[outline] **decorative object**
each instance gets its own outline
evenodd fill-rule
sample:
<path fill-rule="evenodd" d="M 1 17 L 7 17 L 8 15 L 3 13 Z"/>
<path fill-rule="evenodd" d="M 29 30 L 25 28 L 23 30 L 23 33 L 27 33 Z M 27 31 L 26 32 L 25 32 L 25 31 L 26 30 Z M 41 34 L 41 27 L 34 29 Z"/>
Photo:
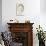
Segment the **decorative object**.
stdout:
<path fill-rule="evenodd" d="M 18 23 L 20 22 L 16 19 L 13 20 L 12 18 L 9 22 L 10 23 Z"/>
<path fill-rule="evenodd" d="M 16 7 L 16 15 L 19 16 L 24 15 L 24 7 L 23 0 L 17 0 Z"/>
<path fill-rule="evenodd" d="M 0 31 L 0 46 L 5 46 L 4 43 L 3 39 L 1 34 L 2 34 Z"/>
<path fill-rule="evenodd" d="M 12 39 L 11 32 L 7 31 L 3 32 L 2 33 L 2 38 L 4 42 L 5 46 L 10 46 L 10 42 L 12 42 Z"/>
<path fill-rule="evenodd" d="M 37 29 L 37 34 L 35 35 L 38 35 L 39 45 L 40 46 L 45 46 L 45 37 L 42 27 L 41 28 L 39 24 L 39 28 L 35 28 Z"/>
<path fill-rule="evenodd" d="M 46 31 L 44 31 L 45 39 L 46 41 Z"/>
<path fill-rule="evenodd" d="M 25 23 L 30 23 L 30 20 L 26 20 Z"/>
<path fill-rule="evenodd" d="M 11 20 L 9 21 L 14 21 L 12 20 Z"/>

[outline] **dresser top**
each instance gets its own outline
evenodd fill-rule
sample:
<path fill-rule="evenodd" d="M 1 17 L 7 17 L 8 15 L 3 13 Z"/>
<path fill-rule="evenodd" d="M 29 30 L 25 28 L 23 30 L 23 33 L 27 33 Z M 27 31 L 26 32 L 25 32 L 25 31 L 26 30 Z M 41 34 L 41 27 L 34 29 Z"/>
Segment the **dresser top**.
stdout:
<path fill-rule="evenodd" d="M 9 25 L 23 25 L 28 24 L 33 25 L 35 23 L 6 23 Z"/>

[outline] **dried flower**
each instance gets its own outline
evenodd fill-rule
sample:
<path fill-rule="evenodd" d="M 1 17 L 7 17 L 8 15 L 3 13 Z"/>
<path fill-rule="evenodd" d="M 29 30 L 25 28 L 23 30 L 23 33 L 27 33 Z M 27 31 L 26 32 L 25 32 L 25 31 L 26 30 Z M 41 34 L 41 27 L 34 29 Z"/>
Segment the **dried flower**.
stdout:
<path fill-rule="evenodd" d="M 38 35 L 38 40 L 41 40 L 41 38 L 44 42 L 45 38 L 45 37 L 42 27 L 41 28 L 39 24 L 39 28 L 35 28 L 37 29 L 37 34 L 35 35 Z"/>

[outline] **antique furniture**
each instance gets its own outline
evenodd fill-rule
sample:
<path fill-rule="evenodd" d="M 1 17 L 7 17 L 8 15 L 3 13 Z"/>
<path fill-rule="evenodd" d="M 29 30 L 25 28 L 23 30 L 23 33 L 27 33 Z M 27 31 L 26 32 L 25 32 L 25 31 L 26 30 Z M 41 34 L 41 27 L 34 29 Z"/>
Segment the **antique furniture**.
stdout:
<path fill-rule="evenodd" d="M 19 16 L 23 16 L 24 14 L 24 0 L 17 0 L 16 3 L 16 15 Z"/>
<path fill-rule="evenodd" d="M 16 43 L 16 45 L 21 46 L 33 46 L 33 30 L 31 29 L 33 29 L 32 25 L 34 24 L 32 23 L 6 23 L 10 26 L 8 27 L 10 32 L 11 32 L 12 36 L 12 41 Z"/>

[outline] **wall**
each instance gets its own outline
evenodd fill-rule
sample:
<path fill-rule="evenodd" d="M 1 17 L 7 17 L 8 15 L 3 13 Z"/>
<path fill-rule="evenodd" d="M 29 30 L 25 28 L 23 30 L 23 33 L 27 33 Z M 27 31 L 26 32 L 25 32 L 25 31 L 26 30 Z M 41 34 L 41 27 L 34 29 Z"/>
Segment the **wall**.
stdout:
<path fill-rule="evenodd" d="M 40 23 L 41 25 L 42 26 L 44 30 L 46 30 L 45 26 L 46 28 L 46 21 L 45 23 L 46 17 L 45 13 L 44 15 L 42 11 L 41 13 L 42 10 L 40 9 L 44 6 L 40 6 L 42 5 L 42 1 L 41 3 L 40 0 L 24 0 L 24 8 L 25 6 L 24 11 L 24 16 L 16 16 L 16 0 L 2 0 L 2 21 L 3 29 L 1 30 L 6 31 L 8 30 L 7 22 L 12 19 L 16 19 L 20 21 L 18 22 L 24 22 L 26 20 L 30 20 L 31 23 L 34 23 L 33 28 L 33 37 L 34 35 L 33 40 L 33 44 L 34 46 L 38 46 L 38 40 L 36 36 L 36 26 L 37 28 Z"/>
<path fill-rule="evenodd" d="M 46 12 L 46 0 L 40 0 L 40 6 L 41 12 L 45 14 Z"/>
<path fill-rule="evenodd" d="M 2 0 L 0 0 L 0 31 L 2 31 Z"/>
<path fill-rule="evenodd" d="M 36 0 L 35 1 L 33 0 L 31 1 L 31 0 L 26 0 L 24 1 L 24 5 L 25 5 L 24 16 L 16 16 L 16 5 L 15 4 L 16 4 L 16 0 L 2 0 L 2 22 L 3 22 L 3 26 L 5 26 L 5 23 L 7 23 L 7 21 L 9 21 L 10 19 L 16 19 L 17 18 L 18 20 L 22 20 L 20 22 L 22 21 L 23 22 L 23 20 L 25 20 L 25 18 L 30 20 L 31 22 L 38 22 L 39 23 L 39 14 L 40 14 L 40 0 L 38 1 Z M 35 20 L 34 20 L 35 17 Z M 27 2 L 25 3 L 25 2 Z M 22 19 L 22 18 L 24 18 Z M 30 16 L 31 16 L 31 17 Z M 18 18 L 19 18 L 19 19 Z M 37 20 L 38 20 L 38 21 Z"/>
<path fill-rule="evenodd" d="M 46 30 L 46 20 L 45 22 L 46 18 L 46 0 L 40 0 L 40 23 L 44 30 L 45 32 Z"/>

